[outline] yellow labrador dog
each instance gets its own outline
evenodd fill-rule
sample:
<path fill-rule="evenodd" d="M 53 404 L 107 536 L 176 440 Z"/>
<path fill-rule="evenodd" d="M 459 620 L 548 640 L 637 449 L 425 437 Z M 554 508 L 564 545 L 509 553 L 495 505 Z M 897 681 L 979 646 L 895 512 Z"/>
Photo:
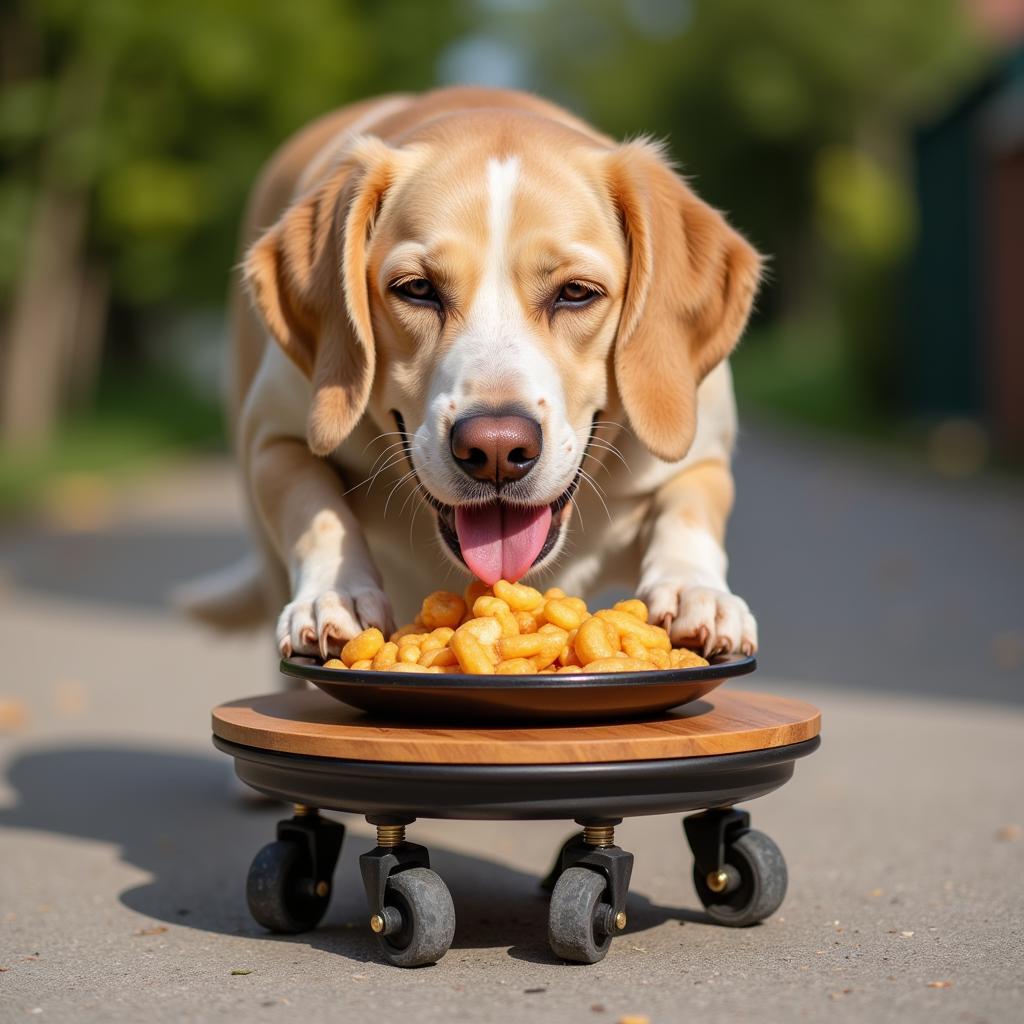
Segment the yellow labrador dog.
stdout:
<path fill-rule="evenodd" d="M 616 582 L 634 587 L 675 640 L 712 652 L 756 650 L 756 624 L 745 602 L 727 587 L 724 531 L 733 498 L 730 460 L 737 420 L 727 358 L 745 328 L 762 265 L 755 250 L 676 175 L 658 146 L 646 140 L 617 144 L 555 105 L 518 92 L 453 87 L 419 96 L 389 96 L 349 106 L 299 131 L 272 159 L 253 191 L 246 219 L 243 285 L 235 294 L 231 415 L 260 554 L 258 574 L 193 596 L 198 613 L 225 622 L 273 604 L 281 652 L 326 655 L 363 628 L 409 620 L 419 598 L 444 582 L 444 561 L 487 582 L 544 577 L 577 594 Z"/>

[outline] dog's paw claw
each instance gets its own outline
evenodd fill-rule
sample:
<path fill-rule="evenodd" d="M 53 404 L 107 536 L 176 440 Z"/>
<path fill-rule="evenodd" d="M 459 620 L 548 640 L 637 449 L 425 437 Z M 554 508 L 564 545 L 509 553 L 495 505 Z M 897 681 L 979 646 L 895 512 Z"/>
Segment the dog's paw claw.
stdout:
<path fill-rule="evenodd" d="M 294 600 L 285 606 L 279 618 L 277 630 L 278 647 L 285 658 L 296 652 L 308 656 L 319 656 L 324 659 L 337 655 L 347 641 L 370 626 L 376 626 L 386 633 L 391 631 L 392 616 L 389 601 L 381 590 L 374 588 L 363 588 L 354 591 L 332 590 L 323 592 L 312 601 Z"/>
<path fill-rule="evenodd" d="M 652 621 L 661 623 L 669 631 L 673 644 L 699 650 L 707 657 L 741 651 L 745 654 L 753 654 L 757 648 L 757 625 L 744 600 L 726 591 L 712 588 L 680 585 L 667 581 L 660 581 L 640 588 L 640 597 L 648 603 Z"/>

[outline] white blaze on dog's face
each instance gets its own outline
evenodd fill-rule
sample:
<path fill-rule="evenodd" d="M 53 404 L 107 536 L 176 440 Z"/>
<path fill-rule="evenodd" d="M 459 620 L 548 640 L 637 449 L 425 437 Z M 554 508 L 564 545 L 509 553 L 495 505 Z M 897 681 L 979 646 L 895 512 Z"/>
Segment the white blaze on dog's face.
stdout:
<path fill-rule="evenodd" d="M 557 553 L 594 417 L 608 400 L 609 356 L 621 309 L 626 270 L 625 241 L 606 189 L 588 170 L 594 157 L 582 150 L 578 167 L 563 147 L 490 145 L 486 134 L 474 152 L 447 156 L 435 149 L 389 193 L 382 206 L 368 260 L 378 364 L 372 406 L 377 415 L 396 412 L 408 438 L 417 477 L 436 513 L 445 548 L 484 581 L 518 578 Z"/>

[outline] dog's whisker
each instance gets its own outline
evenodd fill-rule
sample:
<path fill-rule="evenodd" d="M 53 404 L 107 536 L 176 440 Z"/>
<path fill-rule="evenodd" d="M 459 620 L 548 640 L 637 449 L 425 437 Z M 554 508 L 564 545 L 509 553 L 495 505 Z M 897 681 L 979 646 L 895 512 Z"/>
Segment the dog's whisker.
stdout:
<path fill-rule="evenodd" d="M 398 431 L 389 431 L 377 435 L 368 442 L 367 443 L 362 450 L 365 453 L 370 446 L 383 439 L 390 436 L 397 436 L 402 437 L 403 435 Z"/>
<path fill-rule="evenodd" d="M 392 497 L 401 486 L 415 476 L 415 470 L 410 470 L 393 485 L 387 496 L 383 513 L 382 518 L 386 518 Z"/>
<path fill-rule="evenodd" d="M 603 507 L 609 522 L 612 523 L 612 518 L 606 502 L 603 491 L 593 477 L 580 467 L 580 476 L 592 489 Z"/>
<path fill-rule="evenodd" d="M 401 462 L 404 457 L 405 453 L 396 453 L 389 457 L 389 461 L 374 472 L 371 468 L 371 475 L 367 477 L 359 483 L 346 490 L 342 496 L 346 496 L 361 487 L 368 484 L 367 491 L 372 490 L 372 487 L 378 477 L 388 469 Z"/>

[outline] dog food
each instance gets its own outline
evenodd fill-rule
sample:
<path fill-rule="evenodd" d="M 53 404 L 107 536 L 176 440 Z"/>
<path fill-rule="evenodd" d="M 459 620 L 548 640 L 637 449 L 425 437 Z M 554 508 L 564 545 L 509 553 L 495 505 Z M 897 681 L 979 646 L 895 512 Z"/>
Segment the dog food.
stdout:
<path fill-rule="evenodd" d="M 553 587 L 543 593 L 527 585 L 500 580 L 490 587 L 474 580 L 463 595 L 438 590 L 425 598 L 415 622 L 398 630 L 386 639 L 378 628 L 367 629 L 344 644 L 340 657 L 325 661 L 325 667 L 423 673 L 524 674 L 643 671 L 708 665 L 703 657 L 685 648 L 673 648 L 667 631 L 649 623 L 647 605 L 636 599 L 619 602 L 612 608 L 591 613 L 584 601 Z"/>

